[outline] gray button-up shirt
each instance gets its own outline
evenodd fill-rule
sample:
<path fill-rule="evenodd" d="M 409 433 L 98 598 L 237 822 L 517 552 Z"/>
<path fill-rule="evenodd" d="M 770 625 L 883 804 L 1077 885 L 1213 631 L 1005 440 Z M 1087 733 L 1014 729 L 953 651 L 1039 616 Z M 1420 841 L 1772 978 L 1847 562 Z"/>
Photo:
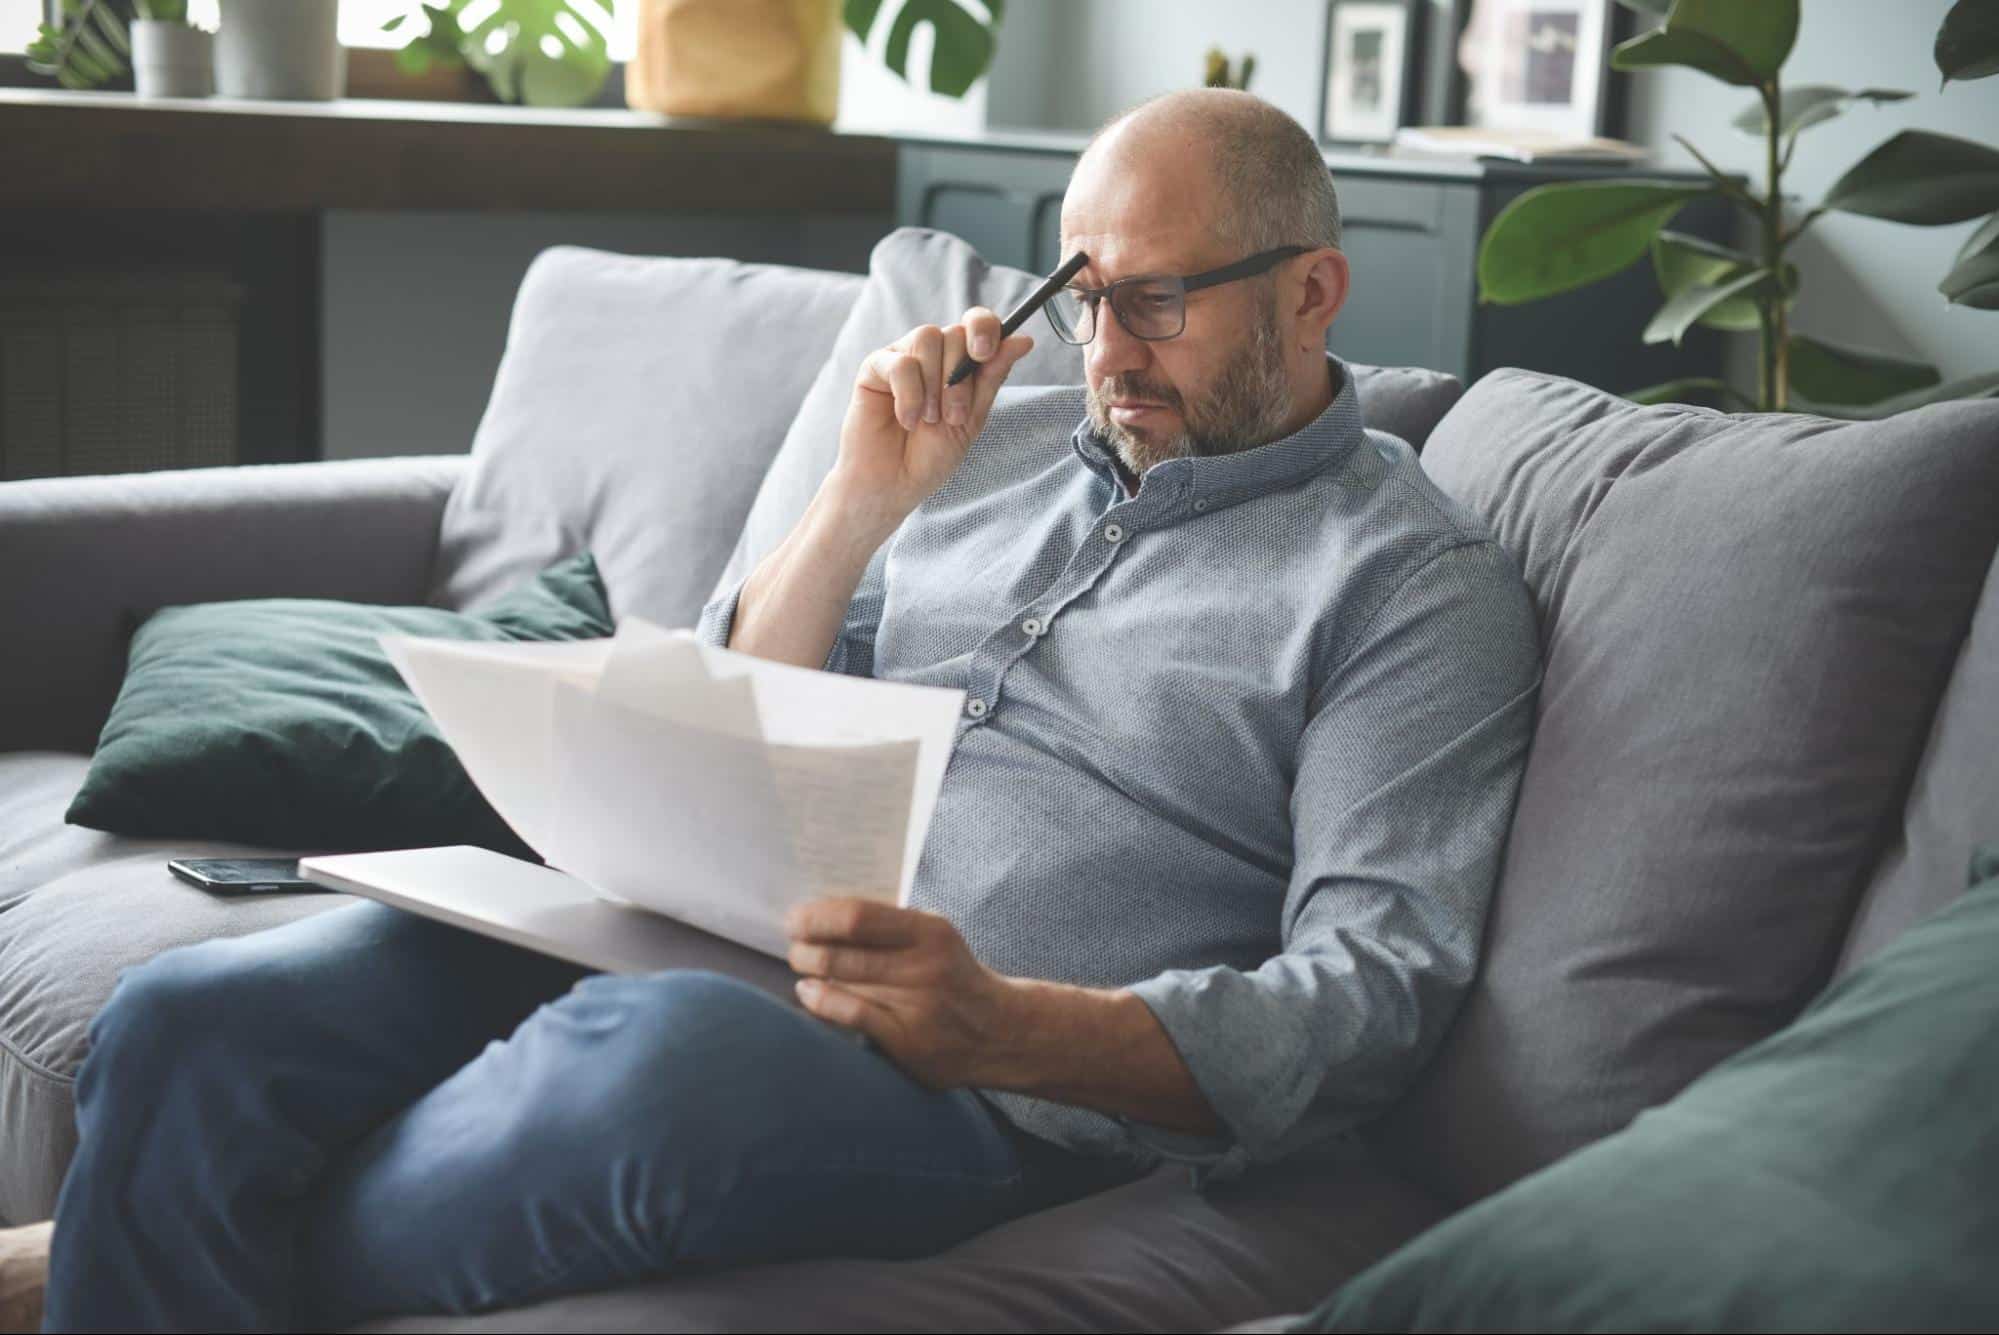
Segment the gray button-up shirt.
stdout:
<path fill-rule="evenodd" d="M 1329 356 L 1341 387 L 1328 409 L 1295 434 L 1232 454 L 1160 461 L 1128 496 L 1109 445 L 1089 426 L 1082 386 L 1004 388 L 960 468 L 877 551 L 855 592 L 826 669 L 969 692 L 910 901 L 951 919 L 981 961 L 1005 974 L 1133 990 L 1157 1016 L 1226 1130 L 1202 1137 L 1011 1092 L 980 1091 L 1020 1128 L 1058 1143 L 1147 1167 L 1172 1158 L 1194 1165 L 1197 1185 L 1344 1131 L 1392 1102 L 1433 1047 L 1469 983 L 1532 732 L 1541 665 L 1533 608 L 1516 565 L 1482 520 L 1435 488 L 1404 441 L 1364 428 L 1351 377 Z M 699 634 L 726 645 L 741 583 L 702 610 Z"/>

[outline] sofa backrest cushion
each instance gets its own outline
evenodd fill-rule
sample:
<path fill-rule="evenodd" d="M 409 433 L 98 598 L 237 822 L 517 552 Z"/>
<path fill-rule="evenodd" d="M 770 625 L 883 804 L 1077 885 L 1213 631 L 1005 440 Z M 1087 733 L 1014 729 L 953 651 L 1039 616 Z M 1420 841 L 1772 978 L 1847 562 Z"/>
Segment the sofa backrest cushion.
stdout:
<path fill-rule="evenodd" d="M 1872 956 L 1914 922 L 1941 907 L 1978 842 L 1999 833 L 1999 559 L 1988 572 L 1976 616 L 1936 715 L 1902 820 L 1900 838 L 1882 860 L 1855 913 L 1837 970 L 1841 976 Z M 1999 453 L 1999 424 L 1995 424 L 1987 448 Z"/>
<path fill-rule="evenodd" d="M 470 469 L 447 503 L 432 580 L 432 602 L 473 609 L 560 558 L 587 548 L 596 554 L 617 617 L 636 613 L 665 625 L 691 624 L 728 555 L 761 479 L 863 283 L 860 275 L 708 258 L 635 257 L 561 245 L 538 254 L 521 283 L 491 398 L 474 439 Z"/>
<path fill-rule="evenodd" d="M 915 226 L 896 229 L 874 247 L 866 288 L 856 301 L 758 493 L 738 543 L 714 591 L 727 589 L 786 539 L 837 457 L 839 434 L 863 358 L 925 323 L 951 325 L 972 305 L 984 305 L 1004 316 L 1042 282 L 1042 276 L 985 261 L 970 244 L 951 234 Z M 1350 363 L 1367 425 L 1400 436 L 1419 449 L 1430 430 L 1463 392 L 1457 377 L 1420 368 L 1382 368 Z M 1034 337 L 1034 349 L 1009 373 L 1008 386 L 1083 384 L 1083 350 L 1059 341 L 1039 313 L 1022 330 Z"/>
<path fill-rule="evenodd" d="M 1860 891 L 1889 838 L 1999 537 L 1998 402 L 1941 404 L 1873 423 L 1645 406 L 1557 377 L 1505 369 L 1482 378 L 1437 428 L 1423 461 L 1439 487 L 1483 514 L 1520 562 L 1540 615 L 1545 671 L 1537 727 L 1488 924 L 1483 968 L 1435 1059 L 1375 1129 L 1411 1169 L 1451 1199 L 1478 1197 L 1624 1125 L 1714 1064 L 1785 1024 L 1828 979 Z"/>

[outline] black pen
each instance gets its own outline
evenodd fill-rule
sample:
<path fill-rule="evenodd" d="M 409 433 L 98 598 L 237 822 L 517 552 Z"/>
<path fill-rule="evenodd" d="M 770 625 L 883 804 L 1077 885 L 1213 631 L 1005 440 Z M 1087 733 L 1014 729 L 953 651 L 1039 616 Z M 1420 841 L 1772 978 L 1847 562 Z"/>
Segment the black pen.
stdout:
<path fill-rule="evenodd" d="M 1078 252 L 1073 255 L 1003 319 L 1000 337 L 1001 341 L 1012 334 L 1063 287 L 1089 261 L 1086 253 Z M 976 372 L 980 364 L 966 354 L 945 382 L 947 387 L 954 386 Z"/>

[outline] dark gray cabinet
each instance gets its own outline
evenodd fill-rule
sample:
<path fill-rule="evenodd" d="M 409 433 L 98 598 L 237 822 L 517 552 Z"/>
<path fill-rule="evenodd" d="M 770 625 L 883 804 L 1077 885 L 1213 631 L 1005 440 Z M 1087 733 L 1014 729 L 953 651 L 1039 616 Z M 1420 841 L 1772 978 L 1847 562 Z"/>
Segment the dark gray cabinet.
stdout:
<path fill-rule="evenodd" d="M 1620 392 L 1680 376 L 1719 374 L 1722 351 L 1719 336 L 1697 329 L 1682 348 L 1642 344 L 1639 335 L 1662 301 L 1649 266 L 1642 262 L 1603 283 L 1543 301 L 1509 308 L 1478 303 L 1475 267 L 1478 241 L 1488 223 L 1513 197 L 1542 182 L 1615 174 L 1603 168 L 1547 168 L 1483 162 L 1426 162 L 1337 154 L 1327 156 L 1339 189 L 1354 282 L 1347 306 L 1331 331 L 1328 345 L 1341 356 L 1369 363 L 1421 365 L 1454 372 L 1469 382 L 1497 366 L 1516 366 L 1555 372 Z M 955 232 L 993 261 L 1046 273 L 1059 265 L 1060 205 L 1082 137 L 995 132 L 978 141 L 902 138 L 898 150 L 898 222 Z M 1683 213 L 1674 227 L 1718 240 L 1726 240 L 1731 220 L 1724 205 L 1702 202 Z M 1644 173 L 1687 180 L 1682 173 Z"/>

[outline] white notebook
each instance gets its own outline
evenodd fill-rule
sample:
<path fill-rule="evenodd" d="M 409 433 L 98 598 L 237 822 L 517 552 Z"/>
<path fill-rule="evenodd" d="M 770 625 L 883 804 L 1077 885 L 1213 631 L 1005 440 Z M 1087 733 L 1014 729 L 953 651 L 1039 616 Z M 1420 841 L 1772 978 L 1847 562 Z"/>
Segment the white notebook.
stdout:
<path fill-rule="evenodd" d="M 792 905 L 821 895 L 846 893 L 906 903 L 953 743 L 965 692 L 799 668 L 700 643 L 692 633 L 627 617 L 610 640 L 493 644 L 393 635 L 380 641 L 482 793 L 530 849 L 601 899 L 662 914 L 773 956 L 785 954 L 784 914 Z M 379 873 L 397 853 L 302 859 L 300 874 L 340 885 L 328 868 L 343 869 L 351 890 L 357 856 Z"/>

